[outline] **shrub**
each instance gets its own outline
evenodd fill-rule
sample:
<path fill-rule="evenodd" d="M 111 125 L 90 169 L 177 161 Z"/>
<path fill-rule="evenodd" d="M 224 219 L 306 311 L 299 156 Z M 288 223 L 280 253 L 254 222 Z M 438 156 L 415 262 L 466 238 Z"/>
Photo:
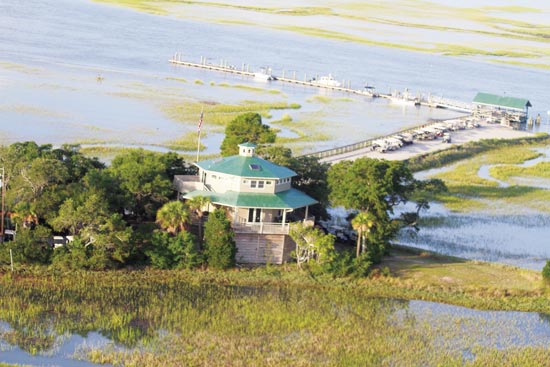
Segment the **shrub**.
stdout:
<path fill-rule="evenodd" d="M 546 263 L 547 264 L 543 267 L 542 272 L 543 279 L 548 282 L 550 282 L 550 260 L 547 260 Z"/>
<path fill-rule="evenodd" d="M 205 226 L 205 253 L 208 266 L 217 269 L 227 269 L 234 266 L 237 249 L 234 239 L 234 233 L 231 227 L 230 221 L 226 217 L 226 212 L 222 209 L 217 209 L 211 213 Z"/>
<path fill-rule="evenodd" d="M 195 237 L 190 233 L 185 231 L 173 236 L 166 232 L 160 231 L 156 231 L 151 240 L 151 247 L 146 250 L 146 254 L 150 259 L 152 266 L 160 269 L 183 268 L 189 269 L 199 266 L 202 262 Z"/>

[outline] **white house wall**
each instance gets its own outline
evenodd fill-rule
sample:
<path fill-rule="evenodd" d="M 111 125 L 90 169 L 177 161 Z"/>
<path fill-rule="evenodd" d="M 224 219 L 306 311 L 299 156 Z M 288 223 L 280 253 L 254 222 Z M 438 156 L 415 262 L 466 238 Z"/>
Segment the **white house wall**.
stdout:
<path fill-rule="evenodd" d="M 256 178 L 252 179 L 248 178 L 241 178 L 240 183 L 239 192 L 256 193 L 271 193 L 271 194 L 275 193 L 275 180 L 271 179 L 262 179 Z M 260 181 L 264 182 L 263 183 L 263 188 L 260 188 Z M 252 181 L 256 182 L 255 183 L 255 187 L 252 187 Z"/>
<path fill-rule="evenodd" d="M 223 193 L 227 191 L 239 191 L 239 184 L 240 178 L 236 176 L 224 174 L 213 172 L 206 172 L 205 184 L 209 185 L 215 193 L 216 192 Z"/>

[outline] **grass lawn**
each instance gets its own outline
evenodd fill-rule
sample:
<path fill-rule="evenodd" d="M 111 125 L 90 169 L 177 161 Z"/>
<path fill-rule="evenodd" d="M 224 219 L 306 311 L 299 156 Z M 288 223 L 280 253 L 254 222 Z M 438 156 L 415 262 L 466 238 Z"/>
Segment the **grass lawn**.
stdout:
<path fill-rule="evenodd" d="M 405 247 L 397 246 L 391 250 L 391 255 L 385 258 L 381 266 L 387 266 L 393 275 L 405 283 L 409 282 L 426 287 L 438 286 L 447 288 L 472 292 L 489 291 L 499 294 L 539 294 L 545 287 L 540 273 L 530 270 L 499 264 L 465 260 L 460 258 L 445 256 L 421 250 Z"/>

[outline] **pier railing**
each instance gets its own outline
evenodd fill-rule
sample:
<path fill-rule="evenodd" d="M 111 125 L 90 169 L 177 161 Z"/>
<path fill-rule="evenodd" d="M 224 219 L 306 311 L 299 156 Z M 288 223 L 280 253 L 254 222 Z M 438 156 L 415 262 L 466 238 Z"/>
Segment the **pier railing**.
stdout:
<path fill-rule="evenodd" d="M 398 131 L 387 135 L 369 139 L 355 143 L 311 153 L 305 154 L 303 156 L 315 157 L 321 159 L 344 154 L 372 147 L 373 142 L 379 140 L 389 138 L 398 134 L 411 133 L 417 130 L 427 128 L 434 125 L 440 124 L 442 122 L 439 120 L 431 120 L 431 122 Z M 467 119 L 471 116 L 470 115 L 459 118 L 460 119 Z"/>

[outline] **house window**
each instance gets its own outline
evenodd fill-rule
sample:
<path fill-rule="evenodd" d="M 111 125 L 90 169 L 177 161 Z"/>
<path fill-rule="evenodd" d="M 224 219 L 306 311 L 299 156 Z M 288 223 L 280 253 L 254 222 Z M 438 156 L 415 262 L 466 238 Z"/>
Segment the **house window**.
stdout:
<path fill-rule="evenodd" d="M 264 188 L 264 181 L 258 181 L 258 188 Z"/>
<path fill-rule="evenodd" d="M 273 183 L 270 181 L 266 181 L 266 185 L 270 185 Z"/>
<path fill-rule="evenodd" d="M 256 188 L 257 186 L 257 181 L 253 180 L 251 181 L 250 182 L 250 187 L 252 188 Z"/>

